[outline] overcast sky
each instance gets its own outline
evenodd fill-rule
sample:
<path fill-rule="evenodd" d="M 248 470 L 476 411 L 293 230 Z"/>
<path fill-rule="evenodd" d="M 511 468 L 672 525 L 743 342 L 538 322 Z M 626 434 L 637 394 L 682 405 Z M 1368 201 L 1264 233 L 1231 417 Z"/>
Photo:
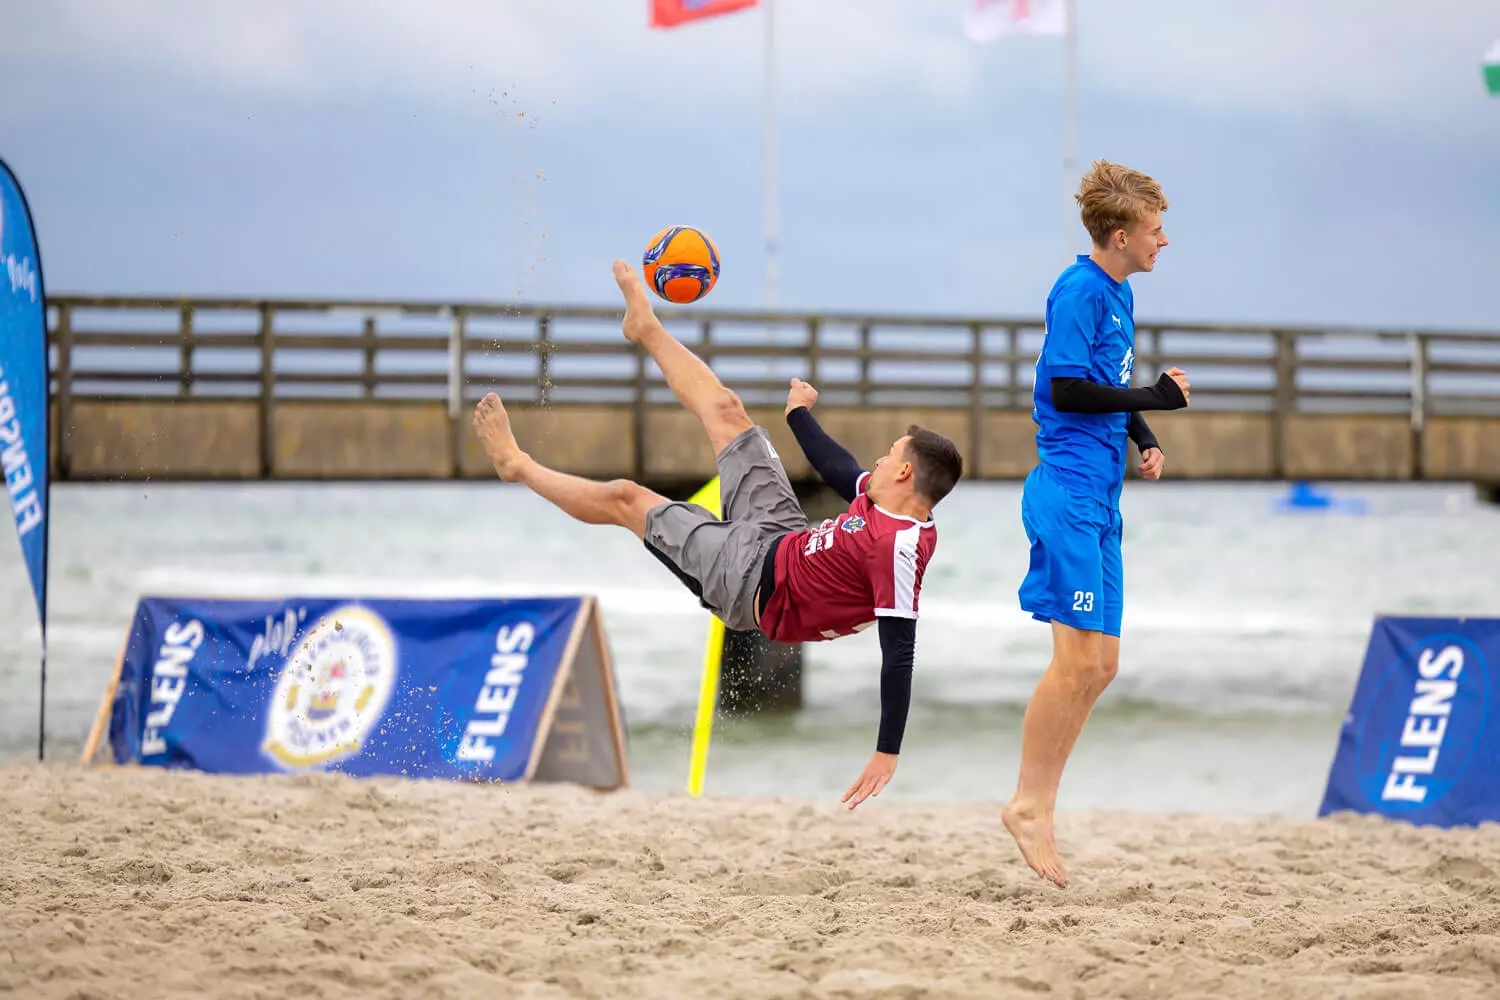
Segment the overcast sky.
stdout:
<path fill-rule="evenodd" d="M 49 291 L 446 298 L 573 303 L 613 302 L 608 261 L 638 256 L 655 230 L 679 222 L 703 227 L 719 241 L 726 270 L 706 305 L 757 306 L 762 300 L 762 11 L 751 11 L 662 33 L 646 29 L 646 0 L 296 1 L 55 0 L 0 6 L 0 153 L 21 177 L 39 222 Z M 1079 159 L 1112 158 L 1156 175 L 1169 195 L 1168 247 L 1154 274 L 1135 278 L 1138 318 L 1500 328 L 1500 101 L 1484 94 L 1480 56 L 1500 35 L 1497 0 L 1268 0 L 1229 4 L 1184 0 L 1080 0 Z M 961 34 L 962 0 L 776 0 L 784 307 L 1039 315 L 1051 280 L 1087 237 L 1076 223 L 1065 232 L 1061 41 L 1031 38 L 977 46 Z"/>

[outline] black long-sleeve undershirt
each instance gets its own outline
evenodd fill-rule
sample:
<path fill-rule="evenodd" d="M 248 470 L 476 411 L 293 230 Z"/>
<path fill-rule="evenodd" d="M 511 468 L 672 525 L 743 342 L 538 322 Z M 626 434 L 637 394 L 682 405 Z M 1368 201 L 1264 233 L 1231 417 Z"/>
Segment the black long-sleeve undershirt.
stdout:
<path fill-rule="evenodd" d="M 1143 454 L 1150 449 L 1160 449 L 1160 445 L 1140 411 L 1131 413 L 1127 427 L 1128 436 L 1137 446 L 1139 452 Z"/>
<path fill-rule="evenodd" d="M 848 503 L 856 498 L 859 479 L 866 473 L 857 460 L 822 429 L 807 407 L 799 406 L 788 413 L 786 419 L 800 447 L 821 479 Z"/>
<path fill-rule="evenodd" d="M 1060 412 L 1089 413 L 1096 414 L 1180 409 L 1188 404 L 1180 388 L 1172 377 L 1163 373 L 1153 386 L 1128 388 L 1105 385 L 1079 377 L 1054 377 L 1051 381 L 1052 404 Z"/>
<path fill-rule="evenodd" d="M 876 748 L 880 753 L 899 754 L 909 710 L 915 651 L 916 619 L 885 615 L 878 618 L 878 631 L 882 653 L 881 684 L 881 715 Z M 803 452 L 821 479 L 845 500 L 852 503 L 856 497 L 860 479 L 867 473 L 855 458 L 824 431 L 806 407 L 798 407 L 787 413 L 787 422 Z"/>
<path fill-rule="evenodd" d="M 882 650 L 881 691 L 881 715 L 876 750 L 882 753 L 899 754 L 909 710 L 915 649 L 916 619 L 891 616 L 881 616 L 878 621 L 879 635 Z"/>

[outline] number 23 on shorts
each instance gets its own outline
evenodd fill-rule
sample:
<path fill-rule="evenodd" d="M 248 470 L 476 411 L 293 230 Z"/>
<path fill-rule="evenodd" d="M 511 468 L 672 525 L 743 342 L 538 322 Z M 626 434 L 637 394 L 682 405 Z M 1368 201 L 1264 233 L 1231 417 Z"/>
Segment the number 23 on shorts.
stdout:
<path fill-rule="evenodd" d="M 1074 611 L 1092 612 L 1094 605 L 1094 592 L 1090 591 L 1075 591 L 1072 609 Z"/>

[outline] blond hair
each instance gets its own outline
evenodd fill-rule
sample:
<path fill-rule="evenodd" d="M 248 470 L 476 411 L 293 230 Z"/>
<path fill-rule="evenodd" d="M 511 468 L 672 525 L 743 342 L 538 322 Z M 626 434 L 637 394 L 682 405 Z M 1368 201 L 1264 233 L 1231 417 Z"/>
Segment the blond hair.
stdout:
<path fill-rule="evenodd" d="M 1153 212 L 1166 211 L 1168 202 L 1157 182 L 1146 174 L 1099 159 L 1083 177 L 1076 199 L 1081 208 L 1081 218 L 1095 245 L 1102 248 L 1115 231 L 1126 228 Z"/>

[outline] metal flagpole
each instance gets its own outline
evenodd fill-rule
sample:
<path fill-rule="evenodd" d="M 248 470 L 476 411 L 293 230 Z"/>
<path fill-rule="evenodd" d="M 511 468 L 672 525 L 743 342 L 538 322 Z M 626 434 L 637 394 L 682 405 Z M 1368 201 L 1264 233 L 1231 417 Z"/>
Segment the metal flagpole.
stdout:
<path fill-rule="evenodd" d="M 45 582 L 41 604 L 41 653 L 38 746 L 38 761 L 45 760 L 47 666 L 46 605 Z M 43 527 L 45 532 L 43 566 L 47 565 L 47 550 L 50 546 L 50 523 L 52 512 L 50 504 L 50 496 L 51 480 L 50 475 L 46 488 L 47 502 L 46 522 Z"/>
<path fill-rule="evenodd" d="M 1077 212 L 1073 198 L 1076 183 L 1077 125 L 1077 0 L 1065 0 L 1066 31 L 1065 35 L 1064 98 L 1064 136 L 1063 179 L 1065 199 L 1064 261 L 1072 259 Z"/>
<path fill-rule="evenodd" d="M 768 311 L 776 309 L 779 272 L 777 256 L 776 114 L 775 87 L 774 38 L 775 33 L 774 0 L 763 0 L 764 12 L 764 221 L 765 255 L 765 306 Z"/>

